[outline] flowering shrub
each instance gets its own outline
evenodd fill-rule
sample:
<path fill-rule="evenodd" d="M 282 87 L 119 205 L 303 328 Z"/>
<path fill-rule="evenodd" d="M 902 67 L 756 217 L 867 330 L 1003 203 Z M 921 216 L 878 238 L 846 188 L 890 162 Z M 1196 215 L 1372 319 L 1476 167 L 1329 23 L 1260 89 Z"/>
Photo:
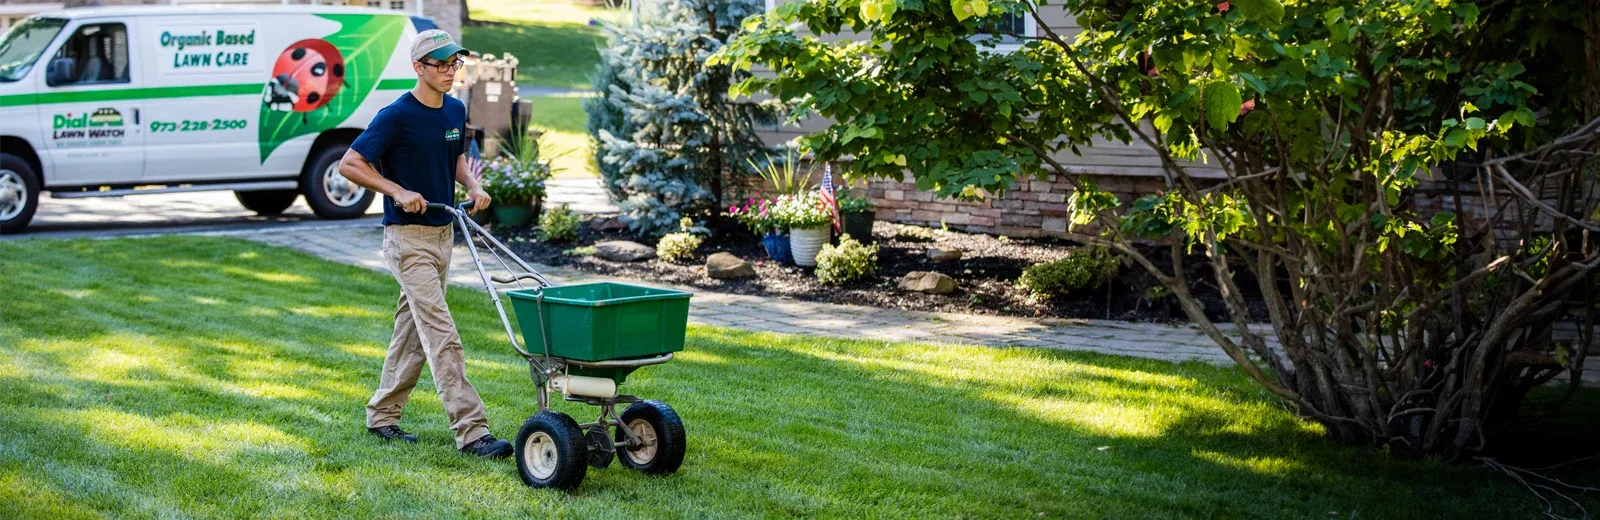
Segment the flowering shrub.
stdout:
<path fill-rule="evenodd" d="M 530 203 L 534 198 L 543 198 L 545 194 L 545 181 L 549 175 L 548 165 L 539 164 L 531 168 L 514 161 L 498 158 L 489 162 L 484 169 L 481 183 L 484 189 L 497 204 L 513 205 Z"/>
<path fill-rule="evenodd" d="M 771 200 L 751 198 L 742 205 L 735 205 L 728 208 L 727 215 L 733 218 L 750 229 L 754 234 L 761 235 L 769 231 L 776 231 L 786 226 L 777 218 L 774 211 L 774 205 Z"/>

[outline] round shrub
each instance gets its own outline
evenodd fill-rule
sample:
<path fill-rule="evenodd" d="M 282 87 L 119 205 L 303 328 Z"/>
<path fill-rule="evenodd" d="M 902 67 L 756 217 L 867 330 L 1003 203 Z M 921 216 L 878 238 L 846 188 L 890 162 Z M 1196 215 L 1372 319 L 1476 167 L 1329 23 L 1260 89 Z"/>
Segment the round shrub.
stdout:
<path fill-rule="evenodd" d="M 695 250 L 701 245 L 703 238 L 689 233 L 680 232 L 665 235 L 660 239 L 656 247 L 657 255 L 664 260 L 671 262 L 680 263 L 688 260 L 694 257 Z"/>
<path fill-rule="evenodd" d="M 703 243 L 703 237 L 696 234 L 691 230 L 696 229 L 691 218 L 687 217 L 682 217 L 679 223 L 680 231 L 664 235 L 658 242 L 656 248 L 658 257 L 670 262 L 679 263 L 694 258 L 694 252 Z"/>
<path fill-rule="evenodd" d="M 840 237 L 838 246 L 825 244 L 817 256 L 816 275 L 821 282 L 831 284 L 841 284 L 871 277 L 876 270 L 878 245 L 864 245 L 846 234 Z"/>
<path fill-rule="evenodd" d="M 1119 259 L 1106 247 L 1079 247 L 1071 249 L 1065 258 L 1028 267 L 1017 281 L 1017 286 L 1027 291 L 1039 300 L 1065 295 L 1074 290 L 1100 287 L 1114 275 L 1120 266 Z"/>
<path fill-rule="evenodd" d="M 577 238 L 580 221 L 579 217 L 571 211 L 566 204 L 546 212 L 540 217 L 540 227 L 544 236 L 545 240 L 555 242 L 571 241 Z"/>

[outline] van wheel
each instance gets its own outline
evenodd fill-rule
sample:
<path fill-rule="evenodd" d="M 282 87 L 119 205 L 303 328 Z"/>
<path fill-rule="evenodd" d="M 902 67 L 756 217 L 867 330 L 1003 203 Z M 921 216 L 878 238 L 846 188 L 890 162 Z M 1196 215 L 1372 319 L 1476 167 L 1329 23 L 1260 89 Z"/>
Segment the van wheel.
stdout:
<path fill-rule="evenodd" d="M 338 171 L 340 161 L 349 148 L 348 144 L 334 144 L 324 148 L 314 154 L 302 174 L 300 184 L 308 204 L 317 216 L 324 219 L 350 219 L 364 215 L 374 199 L 374 193 L 344 178 Z"/>
<path fill-rule="evenodd" d="M 236 191 L 235 196 L 242 206 L 251 211 L 263 216 L 275 216 L 282 213 L 291 206 L 300 194 L 298 190 L 267 190 L 265 191 Z"/>
<path fill-rule="evenodd" d="M 37 209 L 41 187 L 38 175 L 28 163 L 20 157 L 9 154 L 0 154 L 0 234 L 20 233 L 28 226 Z"/>

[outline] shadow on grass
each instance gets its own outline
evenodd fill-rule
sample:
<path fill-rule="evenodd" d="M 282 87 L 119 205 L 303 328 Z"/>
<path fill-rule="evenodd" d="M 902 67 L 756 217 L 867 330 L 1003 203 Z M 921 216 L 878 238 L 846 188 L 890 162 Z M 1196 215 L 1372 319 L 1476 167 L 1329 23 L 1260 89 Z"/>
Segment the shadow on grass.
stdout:
<path fill-rule="evenodd" d="M 471 459 L 455 454 L 441 409 L 426 375 L 407 410 L 406 426 L 423 437 L 418 446 L 385 445 L 364 435 L 362 408 L 375 382 L 391 326 L 395 282 L 384 275 L 241 241 L 173 238 L 92 242 L 0 243 L 1 300 L 7 302 L 0 333 L 0 482 L 0 516 L 454 516 L 737 517 L 760 516 L 888 517 L 1305 518 L 1338 514 L 1366 518 L 1521 518 L 1535 514 L 1534 501 L 1517 486 L 1477 468 L 1390 459 L 1375 451 L 1333 445 L 1231 369 L 1029 349 L 871 343 L 691 327 L 688 349 L 675 362 L 637 372 L 623 390 L 674 405 L 688 423 L 691 451 L 682 471 L 668 478 L 648 478 L 619 467 L 591 471 L 582 489 L 570 494 L 526 490 L 509 463 Z M 485 399 L 494 433 L 508 439 L 536 407 L 525 367 L 505 343 L 491 307 L 480 292 L 456 289 L 450 300 L 468 347 L 469 375 Z M 557 408 L 589 421 L 592 409 L 561 402 Z"/>

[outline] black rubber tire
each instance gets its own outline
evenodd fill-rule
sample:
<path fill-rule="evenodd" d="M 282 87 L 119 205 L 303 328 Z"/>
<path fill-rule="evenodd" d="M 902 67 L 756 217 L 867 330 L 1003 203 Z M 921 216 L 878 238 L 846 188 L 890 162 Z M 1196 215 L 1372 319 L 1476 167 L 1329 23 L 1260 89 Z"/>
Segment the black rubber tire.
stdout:
<path fill-rule="evenodd" d="M 24 206 L 20 213 L 7 220 L 0 221 L 0 234 L 13 234 L 23 232 L 28 226 L 37 210 L 42 186 L 38 174 L 26 160 L 16 155 L 0 153 L 0 170 L 14 172 L 22 181 L 26 192 L 24 198 Z"/>
<path fill-rule="evenodd" d="M 268 190 L 264 191 L 235 191 L 236 198 L 244 208 L 263 216 L 275 216 L 281 214 L 292 205 L 300 195 L 299 190 Z"/>
<path fill-rule="evenodd" d="M 577 488 L 585 478 L 589 461 L 588 447 L 583 432 L 571 417 L 563 413 L 551 410 L 538 413 L 528 419 L 519 431 L 514 445 L 517 468 L 522 481 L 530 487 L 569 490 Z M 542 479 L 533 473 L 529 457 L 536 455 L 529 451 L 529 439 L 541 434 L 547 436 L 551 442 L 540 447 L 546 456 L 555 456 L 554 470 Z"/>
<path fill-rule="evenodd" d="M 369 189 L 353 206 L 341 207 L 328 198 L 324 189 L 323 172 L 340 161 L 349 147 L 346 143 L 336 143 L 314 151 L 308 160 L 300 180 L 300 187 L 308 205 L 318 217 L 332 220 L 357 218 L 364 215 L 375 197 L 375 193 Z"/>
<path fill-rule="evenodd" d="M 625 442 L 626 438 L 620 428 L 630 428 L 637 421 L 642 421 L 655 436 L 656 452 L 649 460 L 639 460 L 641 450 L 618 449 L 617 458 L 624 466 L 638 470 L 649 475 L 659 475 L 672 473 L 679 469 L 684 459 L 686 451 L 686 434 L 683 422 L 677 413 L 669 406 L 659 401 L 646 400 L 629 406 L 620 417 L 622 423 L 615 435 L 616 440 L 619 444 Z"/>

